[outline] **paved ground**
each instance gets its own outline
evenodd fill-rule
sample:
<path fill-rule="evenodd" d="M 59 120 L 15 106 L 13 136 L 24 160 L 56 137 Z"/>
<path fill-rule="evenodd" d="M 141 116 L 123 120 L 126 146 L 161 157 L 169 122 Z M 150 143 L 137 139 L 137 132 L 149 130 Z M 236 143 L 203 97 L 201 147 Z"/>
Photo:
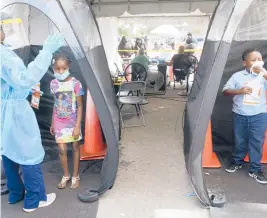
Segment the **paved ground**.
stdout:
<path fill-rule="evenodd" d="M 96 187 L 99 183 L 99 174 L 88 173 L 80 174 L 81 178 L 81 188 L 72 191 L 69 187 L 64 190 L 58 190 L 56 187 L 60 179 L 61 174 L 59 167 L 60 166 L 58 160 L 53 162 L 47 163 L 42 166 L 45 178 L 46 185 L 47 189 L 47 193 L 56 192 L 57 198 L 55 202 L 50 206 L 45 208 L 41 208 L 29 214 L 22 212 L 23 203 L 21 202 L 15 205 L 9 205 L 7 202 L 7 195 L 1 196 L 1 218 L 13 218 L 17 217 L 22 218 L 26 217 L 29 218 L 70 218 L 74 217 L 81 218 L 88 218 L 86 217 L 94 218 L 96 217 L 98 206 L 98 202 L 92 203 L 94 204 L 83 203 L 78 200 L 77 195 L 79 192 L 87 188 Z M 81 169 L 84 169 L 86 164 L 84 161 L 81 165 Z M 90 171 L 93 172 L 93 170 Z"/>
<path fill-rule="evenodd" d="M 89 204 L 80 202 L 77 198 L 77 194 L 84 189 L 96 187 L 99 183 L 99 166 L 90 169 L 81 175 L 81 187 L 77 190 L 58 190 L 56 186 L 61 174 L 58 161 L 49 162 L 43 165 L 46 183 L 48 192 L 57 192 L 57 200 L 51 207 L 40 209 L 31 214 L 22 213 L 22 202 L 12 206 L 7 204 L 7 196 L 1 197 L 1 214 L 3 218 L 23 217 L 56 218 L 67 218 L 71 217 L 86 218 L 165 218 L 195 217 L 200 218 L 253 217 L 266 218 L 267 211 L 266 204 L 266 187 L 258 185 L 246 175 L 244 170 L 232 175 L 227 174 L 222 170 L 204 170 L 206 183 L 209 188 L 221 188 L 226 191 L 228 203 L 227 207 L 220 209 L 212 208 L 208 210 L 203 209 L 193 192 L 185 171 L 182 143 L 183 137 L 182 128 L 182 114 L 185 103 L 185 99 L 176 95 L 179 90 L 169 90 L 165 96 L 148 97 L 149 104 L 145 106 L 145 116 L 147 125 L 143 127 L 127 128 L 123 130 L 123 135 L 120 147 L 120 162 L 117 180 L 113 188 L 100 198 L 99 202 Z M 135 123 L 139 121 L 136 117 L 127 118 L 126 123 Z M 85 168 L 86 163 L 82 161 L 81 170 Z M 54 159 L 58 159 L 52 150 Z"/>
<path fill-rule="evenodd" d="M 182 115 L 185 99 L 177 96 L 178 90 L 170 90 L 165 96 L 154 98 L 148 98 L 149 104 L 145 106 L 145 117 L 147 125 L 143 127 L 128 128 L 123 130 L 123 137 L 120 148 L 121 152 L 119 169 L 117 179 L 113 189 L 102 196 L 99 202 L 98 218 L 125 218 L 145 218 L 160 217 L 162 213 L 162 209 L 189 209 L 187 210 L 199 209 L 200 206 L 196 197 L 191 195 L 193 191 L 189 183 L 185 170 L 182 144 L 183 136 L 181 128 Z M 127 124 L 139 121 L 138 119 L 126 120 Z"/>
<path fill-rule="evenodd" d="M 267 204 L 267 198 L 266 196 L 267 192 L 267 185 L 262 185 L 258 183 L 253 179 L 248 176 L 248 169 L 247 165 L 242 169 L 234 173 L 230 174 L 225 171 L 224 168 L 218 169 L 204 169 L 205 174 L 205 180 L 208 188 L 212 188 L 210 189 L 221 187 L 219 188 L 225 191 L 228 203 L 250 203 Z"/>
<path fill-rule="evenodd" d="M 208 211 L 203 209 L 193 191 L 188 180 L 185 170 L 182 143 L 183 137 L 182 128 L 182 114 L 186 99 L 177 95 L 178 90 L 169 90 L 167 94 L 163 96 L 148 97 L 149 104 L 145 106 L 145 111 L 146 127 L 141 127 L 127 128 L 123 130 L 123 135 L 120 147 L 120 161 L 117 180 L 113 188 L 100 198 L 99 202 L 88 204 L 80 202 L 77 198 L 77 194 L 84 189 L 97 186 L 99 182 L 99 167 L 89 169 L 85 174 L 81 174 L 81 187 L 77 190 L 58 190 L 56 186 L 59 180 L 61 174 L 58 161 L 49 162 L 43 165 L 43 168 L 48 192 L 57 192 L 57 200 L 51 207 L 40 209 L 31 214 L 26 214 L 22 212 L 22 203 L 12 206 L 7 204 L 7 196 L 2 196 L 1 208 L 2 218 L 25 217 L 54 218 L 72 217 L 83 218 L 87 217 L 94 218 L 160 218 L 169 218 L 192 217 L 205 218 L 209 217 L 209 212 L 217 214 L 221 213 L 223 218 L 225 214 L 231 214 L 235 207 L 229 207 L 224 210 L 214 210 Z M 211 187 L 223 186 L 222 181 L 217 181 L 220 176 L 220 171 L 208 171 L 209 175 L 206 174 L 206 180 Z M 127 124 L 132 124 L 141 121 L 136 117 L 126 117 Z M 84 169 L 86 164 L 84 161 L 80 169 Z M 54 160 L 57 159 L 52 150 Z M 246 195 L 244 191 L 241 197 Z"/>
<path fill-rule="evenodd" d="M 100 200 L 98 218 L 116 218 L 120 217 L 135 218 L 139 218 L 160 217 L 163 209 L 189 209 L 200 208 L 196 196 L 192 196 L 192 189 L 188 181 L 184 166 L 182 143 L 183 137 L 181 129 L 182 114 L 185 102 L 184 97 L 177 97 L 178 90 L 171 90 L 164 96 L 149 98 L 149 104 L 145 106 L 145 116 L 147 124 L 145 127 L 128 128 L 123 130 L 123 137 L 120 148 L 120 162 L 117 180 L 112 190 L 108 191 Z M 2 218 L 25 217 L 53 218 L 66 217 L 88 217 L 92 218 L 96 217 L 98 202 L 91 204 L 85 204 L 80 202 L 77 198 L 77 194 L 84 189 L 91 187 L 97 186 L 99 179 L 99 174 L 92 174 L 92 169 L 81 175 L 81 187 L 77 190 L 58 190 L 56 187 L 61 175 L 58 161 L 47 163 L 43 165 L 44 173 L 48 192 L 57 192 L 57 200 L 51 207 L 40 209 L 31 214 L 22 213 L 22 202 L 12 206 L 7 204 L 7 196 L 2 197 L 1 208 Z M 139 120 L 135 118 L 128 118 L 126 122 L 138 122 Z M 56 153 L 52 151 L 53 158 L 57 159 Z M 84 168 L 84 162 L 81 168 Z"/>

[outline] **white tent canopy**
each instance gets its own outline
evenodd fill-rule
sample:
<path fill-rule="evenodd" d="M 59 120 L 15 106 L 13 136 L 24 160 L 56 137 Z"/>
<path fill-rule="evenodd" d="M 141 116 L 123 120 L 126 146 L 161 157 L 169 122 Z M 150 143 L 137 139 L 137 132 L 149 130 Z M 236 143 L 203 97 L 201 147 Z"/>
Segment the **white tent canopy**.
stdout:
<path fill-rule="evenodd" d="M 87 0 L 87 3 L 92 5 L 92 7 L 97 18 L 104 46 L 109 62 L 109 66 L 112 66 L 116 58 L 117 52 L 116 48 L 117 46 L 117 27 L 118 23 L 117 21 L 119 16 L 123 15 L 130 19 L 139 19 L 132 15 L 143 14 L 143 16 L 156 13 L 165 13 L 161 16 L 172 16 L 172 19 L 176 19 L 177 13 L 182 13 L 181 16 L 204 16 L 204 13 L 212 13 L 216 6 L 219 0 L 143 0 L 145 1 L 137 0 Z M 13 15 L 21 18 L 27 34 L 31 45 L 41 45 L 47 36 L 47 33 L 52 33 L 57 31 L 57 30 L 50 20 L 36 9 L 25 5 L 13 5 L 7 8 L 12 10 Z M 69 4 L 73 4 L 77 12 L 86 2 L 79 0 L 63 0 Z M 88 37 L 88 42 L 83 42 L 83 44 L 90 44 L 95 42 L 91 40 L 97 38 L 93 36 Z M 89 20 L 87 26 L 82 28 L 93 28 L 93 26 Z M 199 9 L 202 13 L 196 10 Z M 190 20 L 190 17 L 186 18 Z"/>
<path fill-rule="evenodd" d="M 159 26 L 150 32 L 153 34 L 164 35 L 179 35 L 180 33 L 174 26 L 170 25 L 163 25 Z"/>
<path fill-rule="evenodd" d="M 100 17 L 105 16 L 111 17 L 112 15 L 117 17 L 122 15 L 126 10 L 131 14 L 144 14 L 167 13 L 189 13 L 194 11 L 197 9 L 205 13 L 212 13 L 218 2 L 218 0 L 142 0 L 87 0 L 92 4 L 95 14 Z"/>

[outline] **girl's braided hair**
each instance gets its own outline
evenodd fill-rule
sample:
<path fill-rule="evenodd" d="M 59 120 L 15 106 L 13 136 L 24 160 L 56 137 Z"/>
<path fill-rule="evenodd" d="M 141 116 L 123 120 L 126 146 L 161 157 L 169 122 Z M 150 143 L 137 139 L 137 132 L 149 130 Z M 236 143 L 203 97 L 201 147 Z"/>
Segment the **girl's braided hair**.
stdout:
<path fill-rule="evenodd" d="M 67 56 L 60 53 L 56 54 L 55 54 L 52 60 L 52 65 L 54 65 L 58 60 L 62 60 L 65 61 L 69 66 L 71 63 L 71 59 Z"/>

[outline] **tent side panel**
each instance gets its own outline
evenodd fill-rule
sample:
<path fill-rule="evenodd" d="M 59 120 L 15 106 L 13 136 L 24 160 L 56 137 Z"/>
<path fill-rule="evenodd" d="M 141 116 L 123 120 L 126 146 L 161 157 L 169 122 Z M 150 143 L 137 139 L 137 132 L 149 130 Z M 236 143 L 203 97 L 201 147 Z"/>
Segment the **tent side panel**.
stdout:
<path fill-rule="evenodd" d="M 185 141 L 184 141 L 186 149 L 189 154 L 185 157 L 187 157 L 187 168 L 192 183 L 201 201 L 206 205 L 211 205 L 203 179 L 202 162 L 202 152 L 206 133 L 207 125 L 209 121 L 210 115 L 216 95 L 217 91 L 218 83 L 220 80 L 220 74 L 219 72 L 223 70 L 230 47 L 229 43 L 222 42 L 222 43 L 207 42 L 207 46 L 209 43 L 209 50 L 203 54 L 203 60 L 214 60 L 214 57 L 218 58 L 216 59 L 212 69 L 207 70 L 204 78 L 199 78 L 199 80 L 204 80 L 201 84 L 201 90 L 206 88 L 207 92 L 203 92 L 197 95 L 197 100 L 189 99 L 188 103 L 186 107 L 184 137 Z M 193 97 L 194 90 L 192 90 L 190 95 Z M 217 48 L 218 49 L 216 53 L 212 52 Z M 209 83 L 210 80 L 213 81 L 213 84 Z M 191 129 L 195 125 L 195 130 Z M 192 140 L 190 145 L 189 140 Z M 195 83 L 197 85 L 197 79 Z M 198 111 L 196 111 L 196 107 Z M 201 115 L 201 119 L 199 118 Z M 187 147 L 189 144 L 189 148 Z"/>
<path fill-rule="evenodd" d="M 223 72 L 224 67 L 226 63 L 228 54 L 230 50 L 230 46 L 235 32 L 245 12 L 253 0 L 245 0 L 247 4 L 241 4 L 245 1 L 235 1 L 221 0 L 218 7 L 209 30 L 206 43 L 205 42 L 203 53 L 194 83 L 185 109 L 184 140 L 186 163 L 187 169 L 193 186 L 199 198 L 205 205 L 214 206 L 213 202 L 209 197 L 203 178 L 202 161 L 202 153 L 204 145 L 207 126 L 210 119 Z M 213 46 L 209 46 L 212 41 L 217 42 L 217 45 Z"/>

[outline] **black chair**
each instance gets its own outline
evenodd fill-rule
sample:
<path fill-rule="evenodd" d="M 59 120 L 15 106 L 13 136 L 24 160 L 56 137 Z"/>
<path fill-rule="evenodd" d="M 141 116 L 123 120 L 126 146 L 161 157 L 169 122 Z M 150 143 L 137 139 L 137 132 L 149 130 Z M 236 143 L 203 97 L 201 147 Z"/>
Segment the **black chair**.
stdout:
<path fill-rule="evenodd" d="M 145 125 L 145 120 L 143 112 L 143 103 L 146 84 L 144 81 L 130 81 L 132 82 L 127 82 L 121 83 L 119 91 L 119 98 L 118 98 L 120 105 L 120 112 L 122 124 L 122 127 L 126 127 L 143 126 Z M 136 113 L 139 117 L 141 113 L 142 120 L 142 124 L 140 125 L 125 126 L 123 119 L 123 115 L 130 114 L 134 114 L 132 113 L 122 113 L 121 108 L 122 110 L 123 105 L 134 105 L 136 110 Z M 132 93 L 126 96 L 120 94 L 124 92 L 125 91 Z"/>
<path fill-rule="evenodd" d="M 185 63 L 184 73 L 186 82 L 186 87 L 185 91 L 177 93 L 179 94 L 177 95 L 183 96 L 187 96 L 189 92 L 189 78 L 191 74 L 195 74 L 197 69 L 198 60 L 195 56 L 191 55 L 188 55 L 187 58 L 188 58 Z"/>
<path fill-rule="evenodd" d="M 126 81 L 129 81 L 129 76 L 131 79 L 130 81 L 145 81 L 147 77 L 147 71 L 145 67 L 141 64 L 137 63 L 130 63 L 125 69 L 124 74 Z"/>

